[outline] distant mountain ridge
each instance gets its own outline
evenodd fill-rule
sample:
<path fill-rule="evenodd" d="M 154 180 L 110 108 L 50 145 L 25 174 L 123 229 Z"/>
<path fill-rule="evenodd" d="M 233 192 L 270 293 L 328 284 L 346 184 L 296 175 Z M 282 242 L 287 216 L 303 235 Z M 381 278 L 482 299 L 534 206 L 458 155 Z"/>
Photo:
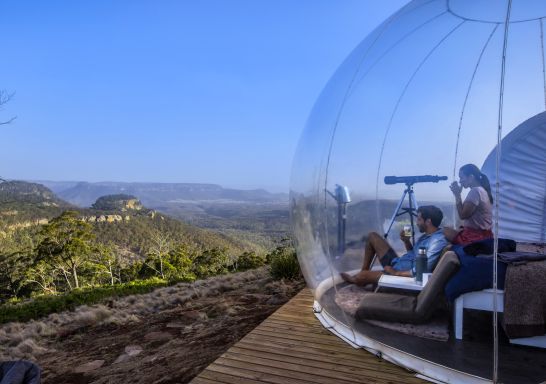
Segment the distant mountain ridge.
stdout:
<path fill-rule="evenodd" d="M 90 207 L 99 197 L 111 195 L 130 195 L 138 199 L 144 206 L 201 228 L 207 229 L 256 244 L 268 249 L 274 246 L 274 242 L 288 236 L 290 231 L 288 216 L 288 193 L 271 193 L 262 189 L 244 190 L 225 188 L 215 184 L 200 183 L 159 183 L 99 182 L 95 183 L 68 181 L 39 181 L 49 187 L 60 197 L 81 208 Z"/>
<path fill-rule="evenodd" d="M 34 183 L 30 183 L 22 181 L 5 181 L 0 183 L 0 202 L 5 204 L 12 202 L 40 204 L 48 206 L 67 206 L 68 204 L 60 199 L 48 188 L 42 185 Z"/>
<path fill-rule="evenodd" d="M 47 223 L 53 218 L 58 216 L 65 210 L 77 211 L 79 218 L 93 224 L 97 239 L 105 243 L 111 242 L 117 245 L 126 254 L 141 254 L 148 248 L 154 233 L 160 232 L 166 234 L 170 239 L 185 243 L 192 249 L 226 249 L 229 255 L 236 255 L 248 250 L 264 252 L 264 248 L 252 241 L 200 228 L 159 213 L 145 206 L 134 196 L 126 194 L 117 194 L 100 196 L 91 208 L 80 208 L 61 200 L 48 188 L 40 184 L 21 181 L 6 181 L 0 183 L 0 239 L 13 235 L 14 231 L 28 229 L 33 237 L 39 230 L 39 226 Z"/>
<path fill-rule="evenodd" d="M 51 189 L 61 198 L 80 207 L 90 207 L 99 197 L 107 195 L 124 194 L 134 195 L 146 206 L 154 207 L 160 204 L 175 202 L 184 202 L 193 201 L 197 202 L 216 201 L 226 201 L 256 203 L 287 202 L 289 194 L 283 193 L 271 193 L 263 189 L 243 190 L 224 188 L 219 185 L 213 184 L 183 183 L 151 183 L 137 182 L 133 183 L 125 182 L 97 182 L 93 183 L 85 182 L 67 182 L 39 181 L 44 185 Z"/>

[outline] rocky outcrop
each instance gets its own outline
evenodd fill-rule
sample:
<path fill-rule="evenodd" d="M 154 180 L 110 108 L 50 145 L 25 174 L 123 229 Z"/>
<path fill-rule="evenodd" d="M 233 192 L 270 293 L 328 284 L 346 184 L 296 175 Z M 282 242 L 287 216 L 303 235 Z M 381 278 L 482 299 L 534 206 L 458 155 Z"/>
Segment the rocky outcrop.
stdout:
<path fill-rule="evenodd" d="M 93 209 L 105 211 L 115 211 L 122 212 L 135 211 L 139 211 L 143 209 L 141 202 L 135 197 L 130 195 L 122 194 L 118 194 L 114 195 L 108 195 L 100 197 L 95 202 L 92 206 Z"/>
<path fill-rule="evenodd" d="M 101 222 L 111 223 L 118 222 L 128 221 L 130 220 L 130 216 L 128 215 L 124 216 L 117 214 L 109 214 L 111 215 L 107 215 L 87 216 L 83 217 L 82 220 L 90 223 Z"/>
<path fill-rule="evenodd" d="M 30 226 L 43 225 L 48 224 L 49 220 L 45 218 L 40 218 L 42 219 L 37 219 L 32 221 L 28 221 L 12 224 L 8 226 L 7 227 L 8 230 L 14 230 L 18 229 L 32 227 Z"/>

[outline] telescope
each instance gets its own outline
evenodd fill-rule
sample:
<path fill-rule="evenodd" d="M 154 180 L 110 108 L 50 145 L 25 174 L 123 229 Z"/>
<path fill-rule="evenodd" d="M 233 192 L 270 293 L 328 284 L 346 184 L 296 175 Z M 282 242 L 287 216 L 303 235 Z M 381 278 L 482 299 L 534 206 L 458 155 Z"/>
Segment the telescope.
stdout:
<path fill-rule="evenodd" d="M 447 176 L 429 175 L 422 175 L 418 176 L 384 176 L 384 183 L 388 185 L 398 184 L 399 183 L 403 183 L 407 185 L 411 185 L 415 183 L 419 183 L 430 182 L 437 183 L 443 180 L 447 180 L 448 178 Z"/>

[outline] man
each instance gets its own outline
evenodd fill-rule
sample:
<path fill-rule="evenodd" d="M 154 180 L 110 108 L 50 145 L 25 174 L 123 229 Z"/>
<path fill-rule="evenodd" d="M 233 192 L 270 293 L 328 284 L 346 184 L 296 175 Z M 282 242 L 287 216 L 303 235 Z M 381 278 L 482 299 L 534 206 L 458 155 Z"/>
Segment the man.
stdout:
<path fill-rule="evenodd" d="M 362 270 L 352 277 L 346 273 L 341 273 L 341 277 L 347 282 L 363 286 L 372 283 L 376 284 L 383 273 L 398 276 L 405 276 L 409 277 L 413 276 L 413 272 L 416 256 L 420 247 L 425 247 L 427 251 L 428 262 L 427 263 L 427 272 L 431 273 L 438 261 L 442 251 L 448 244 L 443 232 L 439 227 L 443 218 L 443 214 L 441 210 L 434 206 L 422 206 L 417 209 L 418 214 L 416 223 L 419 230 L 423 235 L 419 238 L 413 247 L 409 237 L 405 235 L 403 230 L 399 235 L 404 244 L 408 252 L 399 257 L 384 238 L 384 237 L 375 232 L 369 233 L 364 253 L 364 260 Z M 377 255 L 383 268 L 383 271 L 371 271 L 370 268 L 374 255 Z"/>

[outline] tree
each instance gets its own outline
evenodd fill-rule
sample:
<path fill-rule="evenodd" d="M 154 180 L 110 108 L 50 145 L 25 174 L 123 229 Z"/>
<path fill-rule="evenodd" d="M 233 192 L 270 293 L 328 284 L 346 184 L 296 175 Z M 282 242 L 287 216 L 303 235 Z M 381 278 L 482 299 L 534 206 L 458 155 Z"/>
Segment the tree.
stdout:
<path fill-rule="evenodd" d="M 34 283 L 28 286 L 38 285 L 43 293 L 47 294 L 50 293 L 56 293 L 55 274 L 54 268 L 49 264 L 43 260 L 37 262 L 26 270 L 25 278 L 25 283 Z M 35 290 L 34 286 L 30 292 L 36 291 Z"/>
<path fill-rule="evenodd" d="M 230 260 L 229 256 L 227 254 L 225 249 L 213 248 L 204 250 L 203 252 L 194 256 L 192 262 L 192 271 L 197 277 L 202 278 L 220 274 L 227 273 Z"/>
<path fill-rule="evenodd" d="M 78 270 L 81 265 L 88 262 L 92 249 L 92 241 L 94 238 L 91 225 L 79 219 L 77 211 L 65 211 L 59 216 L 55 218 L 49 223 L 45 225 L 40 233 L 42 239 L 36 247 L 37 262 L 43 261 L 53 266 L 62 273 L 69 289 L 79 288 Z"/>
<path fill-rule="evenodd" d="M 177 279 L 193 281 L 196 277 L 192 270 L 192 253 L 185 244 L 178 244 L 169 252 L 168 259 L 168 265 L 173 271 L 169 277 L 171 279 L 175 278 Z"/>
<path fill-rule="evenodd" d="M 5 233 L 1 238 L 0 245 L 0 297 L 9 297 L 18 296 L 21 291 L 33 290 L 28 285 L 27 271 L 32 265 L 32 257 L 34 246 L 33 240 L 30 232 L 26 228 L 18 231 Z"/>
<path fill-rule="evenodd" d="M 151 239 L 152 243 L 148 251 L 148 258 L 146 262 L 146 265 L 160 275 L 161 279 L 165 279 L 164 263 L 167 256 L 172 249 L 172 243 L 169 235 L 167 233 L 156 231 L 151 234 Z"/>
<path fill-rule="evenodd" d="M 0 111 L 3 110 L 3 106 L 9 102 L 13 97 L 15 93 L 10 93 L 4 90 L 0 90 Z M 16 116 L 15 116 L 5 121 L 0 121 L 0 125 L 10 124 L 10 123 L 16 119 Z"/>
<path fill-rule="evenodd" d="M 115 268 L 118 268 L 118 277 L 119 275 L 119 261 L 114 250 L 114 246 L 110 244 L 107 245 L 103 244 L 97 244 L 92 251 L 91 262 L 98 275 L 104 275 L 108 276 L 109 281 L 110 285 L 114 285 L 116 279 L 119 280 L 119 276 L 117 279 L 115 276 Z"/>

